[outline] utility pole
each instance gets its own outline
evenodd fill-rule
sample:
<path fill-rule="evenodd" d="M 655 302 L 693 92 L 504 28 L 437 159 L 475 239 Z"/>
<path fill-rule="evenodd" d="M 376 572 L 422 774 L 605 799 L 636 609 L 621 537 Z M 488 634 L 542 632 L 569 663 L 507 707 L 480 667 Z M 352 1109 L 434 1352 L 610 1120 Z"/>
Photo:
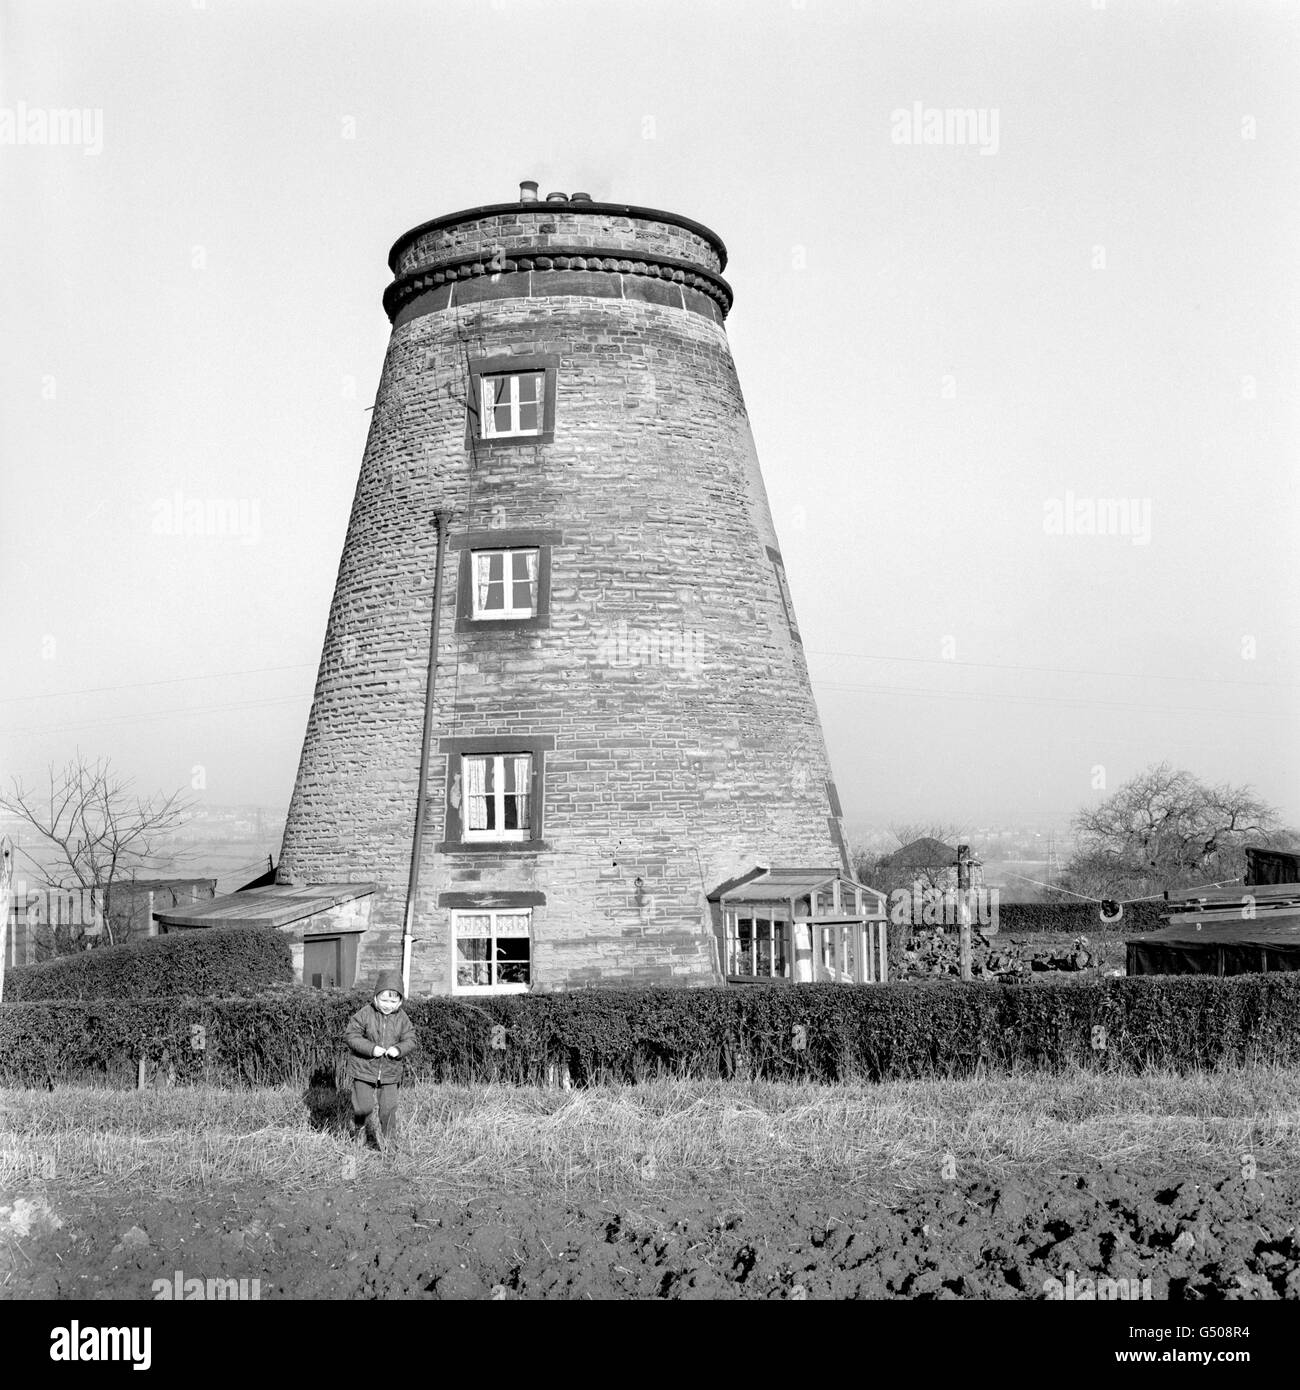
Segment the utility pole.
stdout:
<path fill-rule="evenodd" d="M 969 982 L 972 978 L 972 958 L 971 913 L 969 896 L 970 886 L 970 845 L 962 844 L 957 847 L 957 868 L 960 938 L 960 963 L 961 979 Z"/>
<path fill-rule="evenodd" d="M 8 928 L 14 861 L 12 841 L 6 836 L 0 838 L 0 1000 L 3 999 L 4 978 L 8 949 Z"/>

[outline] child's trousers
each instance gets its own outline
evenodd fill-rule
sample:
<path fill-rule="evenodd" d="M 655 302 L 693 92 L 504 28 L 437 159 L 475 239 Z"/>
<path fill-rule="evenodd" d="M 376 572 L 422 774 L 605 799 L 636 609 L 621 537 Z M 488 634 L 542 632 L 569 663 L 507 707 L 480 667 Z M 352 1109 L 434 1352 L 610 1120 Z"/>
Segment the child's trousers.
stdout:
<path fill-rule="evenodd" d="M 395 1128 L 399 1083 L 383 1084 L 354 1079 L 352 1085 L 352 1099 L 354 1126 L 359 1130 L 375 1110 L 376 1092 L 378 1093 L 378 1120 L 385 1138 L 391 1137 Z"/>

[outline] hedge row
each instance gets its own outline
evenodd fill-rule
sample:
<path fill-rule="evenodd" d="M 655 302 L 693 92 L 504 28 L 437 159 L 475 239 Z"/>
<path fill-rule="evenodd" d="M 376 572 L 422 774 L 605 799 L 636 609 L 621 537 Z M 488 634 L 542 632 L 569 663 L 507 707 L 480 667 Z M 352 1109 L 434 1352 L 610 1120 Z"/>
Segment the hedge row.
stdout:
<path fill-rule="evenodd" d="M 5 1001 L 128 999 L 251 993 L 295 979 L 288 937 L 274 929 L 233 926 L 176 933 L 99 948 L 37 964 L 11 968 L 5 975 Z"/>
<path fill-rule="evenodd" d="M 1110 934 L 1138 933 L 1161 929 L 1169 924 L 1165 915 L 1169 910 L 1168 903 L 1162 899 L 1125 904 L 1120 921 L 1108 923 L 1102 920 L 1100 905 L 1088 902 L 1000 902 L 998 908 L 999 930 L 1008 934 L 1039 932 L 1063 933 L 1075 936 L 1094 936 L 1106 932 Z"/>
<path fill-rule="evenodd" d="M 566 1067 L 573 1081 L 637 1081 L 654 1075 L 819 1080 L 965 1076 L 980 1069 L 1055 1068 L 1076 1064 L 1131 1071 L 1153 1064 L 1179 1069 L 1258 1059 L 1300 1065 L 1300 973 L 1230 977 L 1113 978 L 1020 985 L 940 981 L 855 988 L 835 985 L 582 992 L 463 1001 L 445 998 L 410 1001 L 407 1007 L 420 1037 L 410 1070 L 418 1079 L 539 1083 Z M 299 1083 L 344 1075 L 343 1027 L 365 995 L 286 989 L 258 999 L 19 1003 L 0 1008 L 0 1083 L 27 1087 L 92 1079 L 124 1084 L 135 1079 L 140 1057 L 174 1080 L 237 1084 Z"/>

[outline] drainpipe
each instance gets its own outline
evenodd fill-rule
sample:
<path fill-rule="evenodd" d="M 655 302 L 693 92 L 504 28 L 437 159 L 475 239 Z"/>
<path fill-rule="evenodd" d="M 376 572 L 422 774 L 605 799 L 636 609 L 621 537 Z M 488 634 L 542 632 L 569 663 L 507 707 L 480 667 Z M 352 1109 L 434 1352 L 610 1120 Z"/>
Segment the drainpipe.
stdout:
<path fill-rule="evenodd" d="M 428 768 L 432 730 L 439 627 L 442 593 L 443 556 L 445 540 L 445 527 L 442 512 L 435 512 L 436 552 L 434 586 L 422 738 L 411 861 L 404 917 L 401 969 L 404 995 L 409 995 L 414 920 L 427 798 Z"/>

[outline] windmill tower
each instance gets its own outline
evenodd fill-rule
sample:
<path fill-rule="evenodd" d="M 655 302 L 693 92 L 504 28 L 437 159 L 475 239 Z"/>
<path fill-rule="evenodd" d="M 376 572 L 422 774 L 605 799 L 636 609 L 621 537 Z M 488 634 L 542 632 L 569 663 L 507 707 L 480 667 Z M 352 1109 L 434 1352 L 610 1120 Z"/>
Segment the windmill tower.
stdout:
<path fill-rule="evenodd" d="M 282 851 L 281 883 L 374 883 L 359 973 L 399 964 L 427 706 L 430 735 L 410 965 L 413 992 L 565 988 L 597 983 L 715 983 L 720 977 L 716 917 L 707 894 L 766 863 L 847 869 L 840 815 L 786 577 L 724 324 L 731 302 L 722 241 L 707 228 L 676 214 L 522 186 L 520 200 L 445 215 L 405 233 L 393 247 L 384 305 L 393 325 L 350 519 Z"/>

